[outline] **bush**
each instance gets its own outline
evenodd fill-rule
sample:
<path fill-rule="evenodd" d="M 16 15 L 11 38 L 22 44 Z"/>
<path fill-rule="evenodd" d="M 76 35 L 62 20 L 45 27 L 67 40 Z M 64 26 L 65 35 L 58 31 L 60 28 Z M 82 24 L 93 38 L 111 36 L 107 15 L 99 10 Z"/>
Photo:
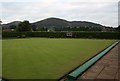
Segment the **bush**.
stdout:
<path fill-rule="evenodd" d="M 67 37 L 66 34 L 68 32 L 3 32 L 2 34 L 3 38 L 19 37 L 21 38 L 22 36 L 22 38 L 29 37 L 39 37 L 54 38 L 66 38 Z M 120 39 L 120 32 L 73 32 L 73 34 L 72 38 L 90 38 L 105 39 Z"/>

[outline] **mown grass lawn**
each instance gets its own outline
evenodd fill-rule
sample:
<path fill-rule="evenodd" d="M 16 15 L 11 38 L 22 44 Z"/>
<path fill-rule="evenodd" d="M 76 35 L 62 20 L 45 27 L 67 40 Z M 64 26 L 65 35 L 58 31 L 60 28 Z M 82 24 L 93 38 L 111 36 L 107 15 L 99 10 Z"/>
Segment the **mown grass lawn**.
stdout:
<path fill-rule="evenodd" d="M 105 40 L 87 39 L 61 39 L 37 38 L 26 38 L 24 39 L 5 39 L 2 41 L 3 61 L 3 76 L 4 78 L 15 79 L 58 79 L 62 76 L 76 67 L 88 59 L 102 50 L 114 42 L 116 41 L 114 40 Z"/>

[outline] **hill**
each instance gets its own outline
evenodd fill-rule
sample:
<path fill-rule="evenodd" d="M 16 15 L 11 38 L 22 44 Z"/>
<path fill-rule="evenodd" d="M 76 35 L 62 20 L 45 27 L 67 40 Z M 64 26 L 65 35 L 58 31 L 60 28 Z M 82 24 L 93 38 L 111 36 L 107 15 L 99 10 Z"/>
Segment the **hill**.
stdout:
<path fill-rule="evenodd" d="M 102 25 L 90 22 L 84 21 L 68 21 L 63 19 L 55 18 L 48 18 L 34 23 L 31 23 L 38 27 L 47 27 L 45 28 L 54 27 L 58 27 L 56 28 L 64 27 L 62 28 L 67 27 L 101 27 L 99 28 L 104 27 Z"/>
<path fill-rule="evenodd" d="M 68 21 L 63 19 L 57 18 L 50 17 L 52 18 L 47 18 L 43 20 L 38 21 L 33 23 L 31 23 L 33 29 L 38 28 L 36 29 L 42 30 L 43 29 L 44 30 L 52 28 L 55 28 L 56 31 L 65 31 L 69 30 L 78 31 L 93 31 L 91 30 L 95 31 L 98 30 L 96 31 L 100 31 L 106 27 L 99 24 L 91 22 L 85 21 Z M 3 24 L 2 27 L 5 29 L 10 29 L 10 27 L 14 25 L 15 26 L 17 27 L 20 22 L 21 21 L 15 21 L 7 24 Z"/>
<path fill-rule="evenodd" d="M 47 27 L 45 28 L 54 27 L 59 27 L 57 28 L 62 27 L 66 27 L 70 25 L 69 21 L 57 18 L 48 18 L 34 23 L 31 23 L 35 25 L 38 27 Z"/>
<path fill-rule="evenodd" d="M 8 29 L 12 26 L 16 26 L 17 27 L 21 21 L 14 21 L 6 24 L 2 24 L 2 27 L 6 29 Z"/>

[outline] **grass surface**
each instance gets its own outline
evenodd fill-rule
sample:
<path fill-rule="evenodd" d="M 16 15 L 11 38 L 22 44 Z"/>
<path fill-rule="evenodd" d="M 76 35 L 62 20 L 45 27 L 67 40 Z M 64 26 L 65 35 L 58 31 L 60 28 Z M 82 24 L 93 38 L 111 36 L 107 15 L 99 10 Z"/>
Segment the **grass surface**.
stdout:
<path fill-rule="evenodd" d="M 4 39 L 3 42 L 3 76 L 4 78 L 25 79 L 57 79 L 59 78 L 79 65 L 88 59 L 102 50 L 114 42 L 116 41 L 114 40 L 104 40 L 86 39 L 56 39 L 38 38 L 30 38 L 26 39 Z"/>

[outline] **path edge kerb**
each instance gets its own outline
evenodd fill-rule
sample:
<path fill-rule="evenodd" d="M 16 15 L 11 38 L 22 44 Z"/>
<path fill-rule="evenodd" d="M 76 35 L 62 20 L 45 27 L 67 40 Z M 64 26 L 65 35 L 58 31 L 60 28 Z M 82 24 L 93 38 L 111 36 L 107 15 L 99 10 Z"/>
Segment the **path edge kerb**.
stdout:
<path fill-rule="evenodd" d="M 65 81 L 72 81 L 70 80 L 74 81 L 75 80 L 87 70 L 92 66 L 104 56 L 117 45 L 120 43 L 120 40 L 117 41 L 106 48 L 100 52 L 96 54 L 96 55 L 89 59 L 79 66 L 71 71 L 65 76 L 67 76 Z"/>

